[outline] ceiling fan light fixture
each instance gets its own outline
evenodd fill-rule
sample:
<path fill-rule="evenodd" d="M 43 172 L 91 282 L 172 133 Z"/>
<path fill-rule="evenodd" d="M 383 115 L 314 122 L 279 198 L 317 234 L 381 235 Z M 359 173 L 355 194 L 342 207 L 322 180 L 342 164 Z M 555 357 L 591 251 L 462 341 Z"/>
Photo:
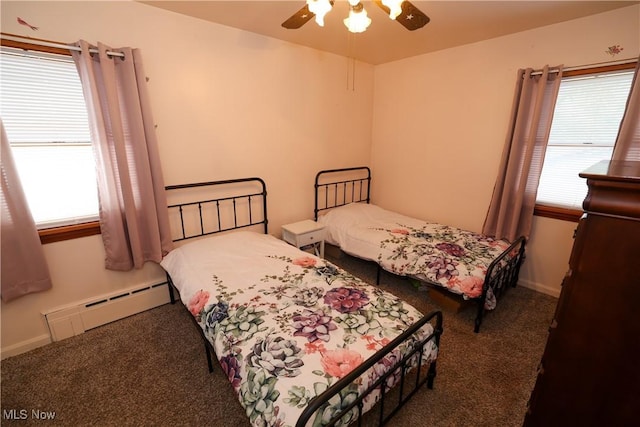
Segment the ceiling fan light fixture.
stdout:
<path fill-rule="evenodd" d="M 314 13 L 316 22 L 319 26 L 324 27 L 324 18 L 327 13 L 331 10 L 332 6 L 329 0 L 307 0 L 308 8 L 310 12 Z"/>
<path fill-rule="evenodd" d="M 373 3 L 380 8 L 394 20 L 408 30 L 413 31 L 423 28 L 426 24 L 430 22 L 430 18 L 415 6 L 408 0 L 375 0 Z M 283 28 L 290 30 L 299 28 L 314 18 L 319 26 L 324 26 L 324 17 L 331 10 L 335 0 L 305 0 L 305 5 L 281 24 Z M 367 15 L 361 0 L 347 0 L 350 7 L 349 18 L 342 20 L 350 32 L 361 32 L 365 31 L 371 22 Z"/>
<path fill-rule="evenodd" d="M 382 4 L 388 8 L 389 8 L 390 12 L 389 13 L 389 17 L 394 20 L 402 13 L 402 4 L 405 0 L 381 0 Z"/>
<path fill-rule="evenodd" d="M 342 21 L 351 33 L 359 33 L 363 32 L 368 28 L 371 23 L 371 19 L 369 18 L 367 13 L 360 3 L 360 8 L 352 7 L 349 13 L 349 16 Z"/>

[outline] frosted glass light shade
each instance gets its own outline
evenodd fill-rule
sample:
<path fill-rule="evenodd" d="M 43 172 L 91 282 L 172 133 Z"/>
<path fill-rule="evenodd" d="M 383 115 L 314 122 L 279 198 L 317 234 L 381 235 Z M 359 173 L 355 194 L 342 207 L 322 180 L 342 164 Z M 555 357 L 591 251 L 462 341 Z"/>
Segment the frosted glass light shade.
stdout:
<path fill-rule="evenodd" d="M 371 20 L 368 16 L 366 10 L 362 9 L 359 13 L 352 10 L 349 12 L 349 16 L 343 22 L 350 32 L 355 33 L 360 33 L 365 31 L 371 23 Z"/>
<path fill-rule="evenodd" d="M 327 13 L 331 10 L 332 6 L 329 0 L 307 0 L 307 4 L 310 11 L 315 14 L 315 20 L 319 26 L 324 27 L 324 18 Z"/>
<path fill-rule="evenodd" d="M 404 0 L 381 0 L 382 4 L 388 8 L 390 9 L 389 16 L 390 18 L 395 20 L 399 14 L 403 11 L 401 6 Z"/>

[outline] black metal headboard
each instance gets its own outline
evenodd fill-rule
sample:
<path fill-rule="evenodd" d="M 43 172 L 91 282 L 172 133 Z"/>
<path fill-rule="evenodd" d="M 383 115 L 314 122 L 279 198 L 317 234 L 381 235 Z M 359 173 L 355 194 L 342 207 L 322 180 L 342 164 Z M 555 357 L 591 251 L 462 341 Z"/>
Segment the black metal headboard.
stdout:
<path fill-rule="evenodd" d="M 370 203 L 370 193 L 371 173 L 369 167 L 363 166 L 361 167 L 355 167 L 338 169 L 324 170 L 317 173 L 315 180 L 315 199 L 314 218 L 317 220 L 320 211 L 326 210 L 351 203 L 362 202 Z"/>
<path fill-rule="evenodd" d="M 221 232 L 264 224 L 264 234 L 268 234 L 268 226 L 266 193 L 266 184 L 260 177 L 246 178 L 165 186 L 169 201 L 171 196 L 182 196 L 182 201 L 168 205 L 170 220 L 175 227 L 179 229 L 178 236 L 173 238 L 174 242 Z M 181 190 L 178 195 L 174 190 Z"/>

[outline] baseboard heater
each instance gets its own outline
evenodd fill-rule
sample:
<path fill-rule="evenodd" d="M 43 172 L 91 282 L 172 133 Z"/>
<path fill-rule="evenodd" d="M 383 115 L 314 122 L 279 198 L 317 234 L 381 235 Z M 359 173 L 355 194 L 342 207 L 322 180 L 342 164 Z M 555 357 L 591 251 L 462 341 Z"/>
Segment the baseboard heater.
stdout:
<path fill-rule="evenodd" d="M 52 341 L 57 341 L 77 335 L 94 328 L 159 306 L 169 302 L 169 295 L 167 289 L 167 282 L 153 285 L 141 286 L 122 290 L 106 295 L 48 311 L 44 315 L 51 334 Z"/>

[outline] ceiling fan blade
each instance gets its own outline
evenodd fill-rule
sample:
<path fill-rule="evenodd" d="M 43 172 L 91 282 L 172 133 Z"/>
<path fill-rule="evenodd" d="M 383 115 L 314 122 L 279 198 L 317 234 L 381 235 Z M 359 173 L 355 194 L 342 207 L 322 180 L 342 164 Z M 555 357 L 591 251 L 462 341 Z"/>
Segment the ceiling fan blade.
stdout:
<path fill-rule="evenodd" d="M 396 19 L 399 23 L 409 30 L 413 31 L 423 27 L 430 22 L 430 18 L 419 9 L 407 0 L 402 3 L 402 12 Z"/>
<path fill-rule="evenodd" d="M 299 10 L 280 25 L 287 29 L 297 29 L 301 27 L 310 20 L 315 17 L 315 14 L 310 11 L 306 3 L 305 6 Z"/>
<path fill-rule="evenodd" d="M 430 18 L 419 9 L 407 0 L 401 3 L 402 12 L 395 20 L 409 30 L 413 31 L 423 27 L 430 21 Z M 389 15 L 389 8 L 382 4 L 381 0 L 375 0 L 375 3 Z"/>

